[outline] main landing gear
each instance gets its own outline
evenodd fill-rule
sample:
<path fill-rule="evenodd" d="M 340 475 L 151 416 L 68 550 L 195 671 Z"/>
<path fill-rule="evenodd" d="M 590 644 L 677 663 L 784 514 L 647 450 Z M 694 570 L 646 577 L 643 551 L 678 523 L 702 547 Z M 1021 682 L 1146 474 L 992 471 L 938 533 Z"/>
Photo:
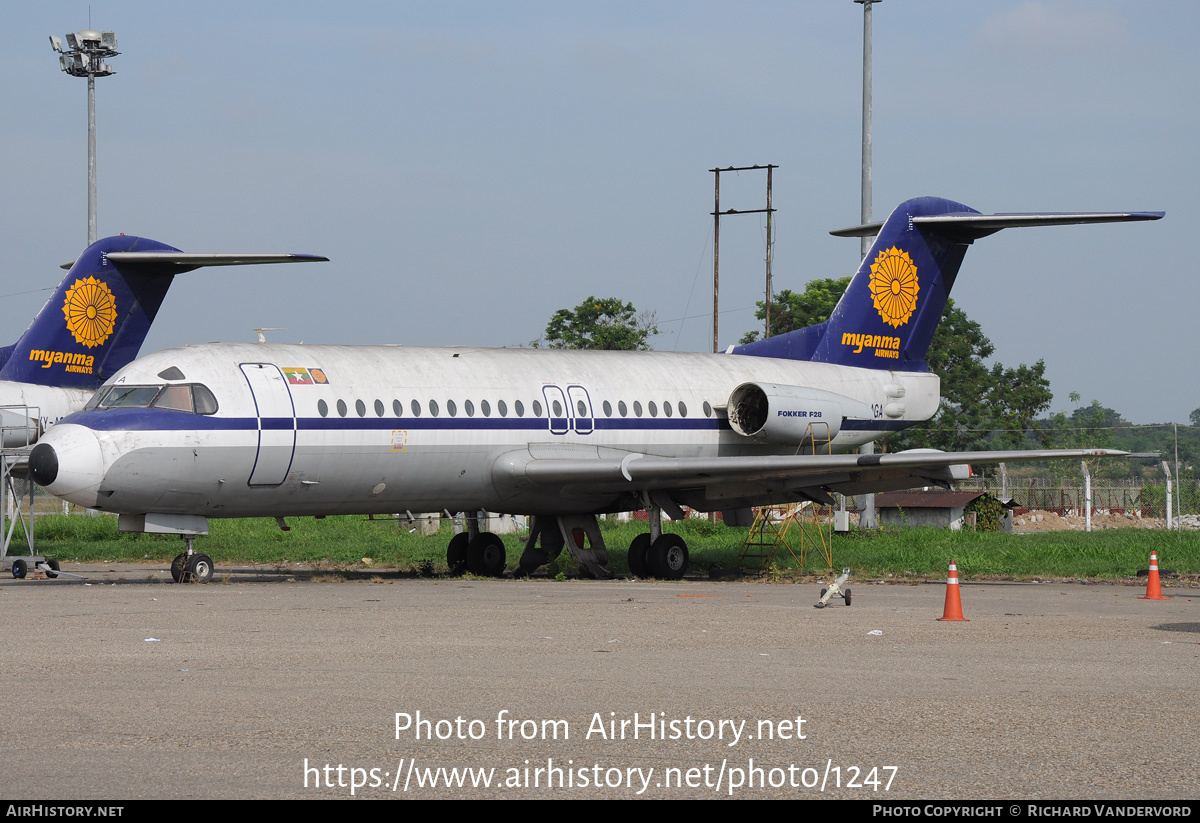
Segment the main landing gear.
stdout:
<path fill-rule="evenodd" d="M 513 576 L 526 576 L 539 567 L 554 560 L 565 546 L 584 575 L 601 579 L 613 576 L 608 567 L 608 552 L 594 515 L 574 515 L 564 516 L 543 515 L 534 517 L 518 569 Z M 651 502 L 647 507 L 650 514 L 650 532 L 638 535 L 633 541 L 628 552 L 629 570 L 634 577 L 679 580 L 686 574 L 689 564 L 688 546 L 681 536 L 661 532 L 661 507 Z"/>
<path fill-rule="evenodd" d="M 636 577 L 646 578 L 650 577 L 667 580 L 679 580 L 685 575 L 689 564 L 689 555 L 686 543 L 678 534 L 664 533 L 653 539 L 650 533 L 643 533 L 634 539 L 629 549 L 628 560 L 630 572 Z"/>
<path fill-rule="evenodd" d="M 206 583 L 212 579 L 214 572 L 213 560 L 208 555 L 201 553 L 195 553 L 193 547 L 194 535 L 183 535 L 186 545 L 186 551 L 176 556 L 173 560 L 171 566 L 171 576 L 175 583 L 191 582 Z"/>
<path fill-rule="evenodd" d="M 500 537 L 492 533 L 479 531 L 477 515 L 467 515 L 467 531 L 455 535 L 451 538 L 447 551 L 447 565 L 452 576 L 458 576 L 468 572 L 480 577 L 498 577 L 503 574 L 506 564 L 506 549 Z"/>

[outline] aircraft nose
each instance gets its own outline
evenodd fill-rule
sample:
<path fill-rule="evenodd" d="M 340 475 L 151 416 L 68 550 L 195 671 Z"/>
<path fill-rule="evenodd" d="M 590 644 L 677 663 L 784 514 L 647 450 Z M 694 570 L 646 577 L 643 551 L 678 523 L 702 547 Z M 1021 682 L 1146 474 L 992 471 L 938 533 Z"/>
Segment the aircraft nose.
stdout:
<path fill-rule="evenodd" d="M 29 462 L 30 477 L 40 486 L 46 487 L 53 483 L 57 477 L 58 471 L 58 460 L 56 450 L 49 443 L 42 443 L 35 446 L 30 453 Z"/>
<path fill-rule="evenodd" d="M 57 496 L 85 506 L 94 505 L 98 488 L 104 473 L 104 459 L 99 442 L 94 432 L 86 427 L 67 423 L 53 426 L 31 451 L 29 459 L 29 474 L 35 482 Z"/>

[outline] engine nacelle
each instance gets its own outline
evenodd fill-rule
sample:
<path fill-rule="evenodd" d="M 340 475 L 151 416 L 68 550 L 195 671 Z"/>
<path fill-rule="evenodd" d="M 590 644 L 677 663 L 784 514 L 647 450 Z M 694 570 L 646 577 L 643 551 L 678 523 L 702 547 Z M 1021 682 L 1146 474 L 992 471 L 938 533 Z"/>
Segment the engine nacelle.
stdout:
<path fill-rule="evenodd" d="M 838 434 L 845 418 L 873 419 L 869 405 L 846 396 L 810 387 L 745 382 L 731 393 L 727 408 L 730 425 L 739 434 L 768 442 L 799 445 L 830 440 Z"/>
<path fill-rule="evenodd" d="M 41 432 L 40 422 L 36 419 L 11 408 L 0 408 L 0 445 L 4 448 L 14 448 L 26 446 L 36 442 Z M 23 410 L 25 407 L 17 407 Z"/>

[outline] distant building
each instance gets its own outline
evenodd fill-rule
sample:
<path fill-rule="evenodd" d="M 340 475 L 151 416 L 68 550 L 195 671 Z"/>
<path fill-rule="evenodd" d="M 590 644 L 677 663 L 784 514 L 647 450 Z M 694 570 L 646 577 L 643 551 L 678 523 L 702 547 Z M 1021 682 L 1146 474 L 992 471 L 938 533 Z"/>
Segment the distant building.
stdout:
<path fill-rule="evenodd" d="M 961 530 L 965 522 L 969 528 L 974 526 L 965 510 L 978 499 L 991 496 L 985 492 L 975 491 L 906 491 L 876 494 L 876 506 L 880 525 L 894 527 L 931 527 Z M 1003 531 L 1012 531 L 1012 511 L 1015 504 L 1011 501 L 999 501 L 1002 507 L 999 528 Z"/>

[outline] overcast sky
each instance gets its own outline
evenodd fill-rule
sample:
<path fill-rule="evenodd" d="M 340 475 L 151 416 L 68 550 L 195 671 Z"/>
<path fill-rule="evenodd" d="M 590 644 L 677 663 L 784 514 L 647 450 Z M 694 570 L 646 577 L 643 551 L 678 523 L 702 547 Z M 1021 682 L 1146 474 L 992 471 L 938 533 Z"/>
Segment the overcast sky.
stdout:
<path fill-rule="evenodd" d="M 193 342 L 253 339 L 252 327 L 287 327 L 272 342 L 511 346 L 539 337 L 552 313 L 592 294 L 626 299 L 660 320 L 657 350 L 711 348 L 713 166 L 775 164 L 775 288 L 801 291 L 808 279 L 849 275 L 859 264 L 859 242 L 826 234 L 859 221 L 862 7 L 848 0 L 813 2 L 169 2 L 101 0 L 91 3 L 91 27 L 118 32 L 117 75 L 97 81 L 100 234 L 139 234 L 191 251 L 309 252 L 330 256 L 331 264 L 192 272 L 178 278 L 142 351 Z M 1194 2 L 888 0 L 874 7 L 874 218 L 918 194 L 951 197 L 984 212 L 1040 210 L 1166 210 L 1159 223 L 1013 230 L 979 241 L 968 254 L 952 296 L 982 326 L 1006 366 L 1045 358 L 1058 410 L 1070 410 L 1069 392 L 1100 400 L 1136 422 L 1184 421 L 1200 403 L 1197 357 L 1196 205 L 1200 12 Z M 47 36 L 88 28 L 89 3 L 2 1 L 5 43 L 0 59 L 4 265 L 0 285 L 3 344 L 16 340 L 86 241 L 86 82 L 61 73 Z M 721 225 L 722 346 L 757 327 L 752 305 L 762 299 L 765 222 L 756 215 L 725 219 Z M 722 175 L 722 208 L 761 208 L 766 195 L 763 174 Z"/>

